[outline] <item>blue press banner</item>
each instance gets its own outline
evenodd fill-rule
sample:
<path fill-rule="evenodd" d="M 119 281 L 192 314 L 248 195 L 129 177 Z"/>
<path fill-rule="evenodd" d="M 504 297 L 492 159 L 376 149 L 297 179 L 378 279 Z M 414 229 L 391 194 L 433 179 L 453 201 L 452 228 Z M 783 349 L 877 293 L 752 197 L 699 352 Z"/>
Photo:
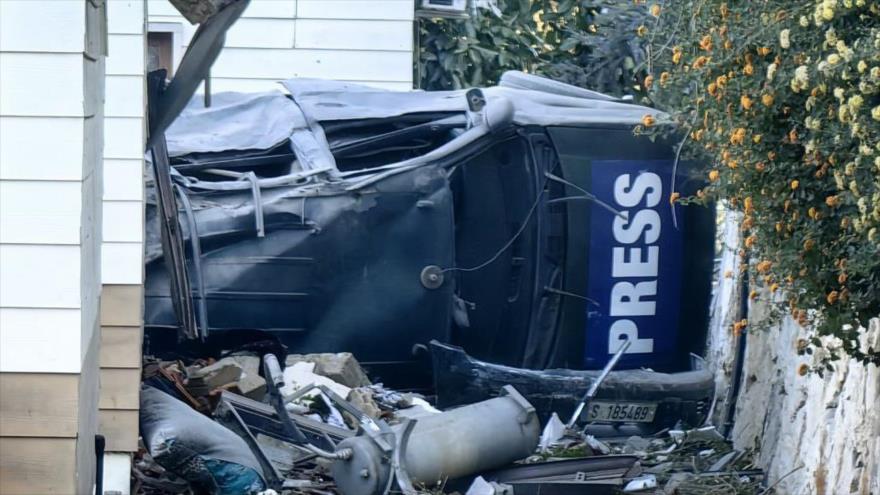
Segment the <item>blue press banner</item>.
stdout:
<path fill-rule="evenodd" d="M 682 215 L 678 214 L 678 229 L 673 224 L 673 208 L 669 201 L 673 160 L 606 160 L 592 162 L 591 191 L 598 199 L 622 213 L 618 215 L 595 203 L 591 204 L 587 295 L 592 301 L 587 306 L 585 367 L 601 368 L 627 338 L 634 342 L 619 363 L 617 368 L 662 367 L 674 362 L 677 351 L 681 291 L 683 230 Z"/>

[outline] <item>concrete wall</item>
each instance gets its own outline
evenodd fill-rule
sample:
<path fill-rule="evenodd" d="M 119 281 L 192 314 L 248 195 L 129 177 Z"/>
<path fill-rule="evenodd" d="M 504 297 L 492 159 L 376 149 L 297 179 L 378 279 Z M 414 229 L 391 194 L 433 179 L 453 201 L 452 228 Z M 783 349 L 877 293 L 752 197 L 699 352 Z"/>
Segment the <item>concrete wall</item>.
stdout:
<path fill-rule="evenodd" d="M 90 493 L 94 484 L 95 457 L 94 445 L 97 429 L 101 213 L 105 32 L 105 12 L 102 0 L 41 1 L 37 0 L 5 0 L 0 3 L 0 477 L 1 493 Z"/>
<path fill-rule="evenodd" d="M 212 91 L 261 91 L 280 88 L 276 81 L 297 77 L 325 78 L 355 82 L 394 89 L 413 89 L 413 30 L 414 8 L 413 0 L 253 0 L 242 17 L 228 32 L 225 47 L 212 69 Z M 188 44 L 197 27 L 188 23 L 167 0 L 148 0 L 149 22 L 177 25 L 181 33 L 178 57 Z"/>
<path fill-rule="evenodd" d="M 819 356 L 799 356 L 796 351 L 798 340 L 808 336 L 808 332 L 789 318 L 767 330 L 754 330 L 767 315 L 766 293 L 748 306 L 750 329 L 744 335 L 746 342 L 741 389 L 738 395 L 731 437 L 737 449 L 756 449 L 760 466 L 765 469 L 770 483 L 778 482 L 778 493 L 797 495 L 804 494 L 880 494 L 880 369 L 850 360 L 836 362 L 831 373 L 800 375 L 799 370 L 803 364 L 812 366 L 818 362 Z M 725 242 L 729 248 L 723 253 L 719 283 L 713 305 L 713 318 L 708 358 L 716 373 L 717 400 L 713 418 L 719 426 L 723 419 L 735 369 L 736 337 L 730 330 L 737 317 L 739 272 L 736 265 L 737 228 L 735 220 L 727 224 Z M 880 348 L 880 320 L 874 319 L 868 329 L 864 329 L 862 346 Z M 730 278 L 722 275 L 730 270 Z"/>

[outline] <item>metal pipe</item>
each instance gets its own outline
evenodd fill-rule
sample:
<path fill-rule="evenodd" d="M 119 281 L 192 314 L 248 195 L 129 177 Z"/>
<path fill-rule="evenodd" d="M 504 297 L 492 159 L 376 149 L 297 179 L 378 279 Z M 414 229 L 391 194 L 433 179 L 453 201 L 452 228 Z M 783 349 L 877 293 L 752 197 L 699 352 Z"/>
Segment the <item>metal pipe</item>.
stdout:
<path fill-rule="evenodd" d="M 631 344 L 631 340 L 626 340 L 617 352 L 605 366 L 600 374 L 591 385 L 579 403 L 566 426 L 571 429 L 583 411 L 588 401 L 592 399 L 596 394 L 601 384 L 612 370 Z"/>
<path fill-rule="evenodd" d="M 335 462 L 332 467 L 334 479 L 343 495 L 382 495 L 395 471 L 402 472 L 409 483 L 433 485 L 446 479 L 457 478 L 497 468 L 527 457 L 535 451 L 540 433 L 540 424 L 534 409 L 512 386 L 505 386 L 502 396 L 442 413 L 420 418 L 412 429 L 407 442 L 402 426 L 395 427 L 394 435 L 406 443 L 395 448 L 399 465 L 389 461 L 396 457 L 384 451 L 369 436 L 363 435 L 343 440 L 337 449 L 350 448 L 354 453 L 349 460 Z"/>

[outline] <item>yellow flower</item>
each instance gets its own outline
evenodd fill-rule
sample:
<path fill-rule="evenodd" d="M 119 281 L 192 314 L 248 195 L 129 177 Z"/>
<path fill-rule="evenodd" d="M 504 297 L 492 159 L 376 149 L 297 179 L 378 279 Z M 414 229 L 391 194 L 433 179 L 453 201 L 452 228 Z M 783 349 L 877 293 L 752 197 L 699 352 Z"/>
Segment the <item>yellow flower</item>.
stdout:
<path fill-rule="evenodd" d="M 648 28 L 644 25 L 640 25 L 636 30 L 636 34 L 640 37 L 644 37 L 648 32 Z"/>
<path fill-rule="evenodd" d="M 835 65 L 840 62 L 840 56 L 837 54 L 831 54 L 827 57 L 826 61 L 831 65 Z"/>
<path fill-rule="evenodd" d="M 864 60 L 860 60 L 857 65 L 857 69 L 859 73 L 864 73 L 867 68 L 867 64 Z"/>
<path fill-rule="evenodd" d="M 642 124 L 646 127 L 651 127 L 655 124 L 656 120 L 653 115 L 647 114 L 643 116 L 641 120 Z"/>
<path fill-rule="evenodd" d="M 651 6 L 650 11 L 651 15 L 658 18 L 661 12 L 661 7 L 659 4 L 655 4 Z"/>
<path fill-rule="evenodd" d="M 787 50 L 790 46 L 790 29 L 785 29 L 780 31 L 779 35 L 780 47 Z"/>
<path fill-rule="evenodd" d="M 711 35 L 704 35 L 701 39 L 699 43 L 700 48 L 705 51 L 711 51 L 712 47 L 713 44 Z"/>
<path fill-rule="evenodd" d="M 754 71 L 754 66 L 751 64 L 746 64 L 743 69 L 743 73 L 750 76 L 753 75 Z"/>
<path fill-rule="evenodd" d="M 729 8 L 727 4 L 723 3 L 719 8 L 722 19 L 726 19 L 729 14 Z"/>
<path fill-rule="evenodd" d="M 713 182 L 718 180 L 720 176 L 720 172 L 717 170 L 711 170 L 708 175 L 709 180 Z"/>
<path fill-rule="evenodd" d="M 874 120 L 879 121 L 880 121 L 880 106 L 875 106 L 871 111 L 871 115 Z"/>
<path fill-rule="evenodd" d="M 674 64 L 678 64 L 680 61 L 682 57 L 682 49 L 677 46 L 673 48 L 672 60 Z"/>
<path fill-rule="evenodd" d="M 773 104 L 774 100 L 774 99 L 773 95 L 769 94 L 763 94 L 761 98 L 762 104 L 767 107 L 769 107 Z"/>
<path fill-rule="evenodd" d="M 795 179 L 796 180 L 792 180 L 790 184 L 791 189 L 794 190 L 798 189 L 799 185 L 799 181 Z"/>
<path fill-rule="evenodd" d="M 742 95 L 740 99 L 741 106 L 745 109 L 747 110 L 751 108 L 753 104 L 753 100 L 747 95 Z"/>
<path fill-rule="evenodd" d="M 753 143 L 758 144 L 760 143 L 762 139 L 762 135 L 761 134 L 757 134 L 752 137 L 752 139 Z"/>
<path fill-rule="evenodd" d="M 779 284 L 777 283 L 773 283 L 772 285 L 771 283 L 770 289 L 771 293 L 773 293 L 777 292 L 779 288 Z"/>

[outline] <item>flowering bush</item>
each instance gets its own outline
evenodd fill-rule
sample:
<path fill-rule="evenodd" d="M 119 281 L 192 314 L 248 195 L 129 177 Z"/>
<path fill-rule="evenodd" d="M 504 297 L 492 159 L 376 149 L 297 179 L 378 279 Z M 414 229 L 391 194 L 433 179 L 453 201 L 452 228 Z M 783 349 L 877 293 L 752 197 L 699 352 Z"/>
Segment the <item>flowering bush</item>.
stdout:
<path fill-rule="evenodd" d="M 880 364 L 880 350 L 859 348 L 859 328 L 880 313 L 880 5 L 864 0 L 766 0 L 760 1 L 670 0 L 648 6 L 653 17 L 638 34 L 650 39 L 648 74 L 643 82 L 651 102 L 667 111 L 678 130 L 684 129 L 684 152 L 710 164 L 705 172 L 709 185 L 692 198 L 673 198 L 686 203 L 720 199 L 743 213 L 741 257 L 752 260 L 749 268 L 754 287 L 767 288 L 750 295 L 780 301 L 801 324 L 814 326 L 818 335 L 837 335 L 848 355 Z M 646 126 L 660 127 L 663 122 L 645 122 Z"/>

